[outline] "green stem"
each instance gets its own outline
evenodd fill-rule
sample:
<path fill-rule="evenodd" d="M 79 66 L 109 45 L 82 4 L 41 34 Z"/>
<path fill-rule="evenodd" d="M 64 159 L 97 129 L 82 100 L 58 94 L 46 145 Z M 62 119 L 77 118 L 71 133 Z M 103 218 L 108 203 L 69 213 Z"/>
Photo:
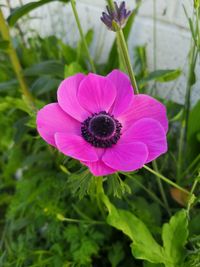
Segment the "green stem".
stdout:
<path fill-rule="evenodd" d="M 183 175 L 184 176 L 189 173 L 192 168 L 199 162 L 200 164 L 200 153 L 192 162 L 184 172 Z"/>
<path fill-rule="evenodd" d="M 157 176 L 157 182 L 160 192 L 162 198 L 165 205 L 165 207 L 169 215 L 171 215 L 170 207 L 169 206 L 165 192 L 163 186 L 162 182 Z M 157 163 L 158 162 L 154 161 L 152 163 L 154 170 L 158 173 L 159 173 Z"/>
<path fill-rule="evenodd" d="M 183 158 L 183 154 L 185 135 L 185 120 L 183 120 L 181 124 L 180 136 L 178 150 L 178 154 L 177 171 L 177 181 L 179 184 L 181 177 L 182 170 Z"/>
<path fill-rule="evenodd" d="M 155 171 L 148 167 L 149 166 L 144 165 L 143 167 L 150 172 L 164 181 L 174 187 L 187 194 L 190 194 L 190 192 L 178 185 L 166 177 L 159 173 Z"/>
<path fill-rule="evenodd" d="M 136 94 L 139 94 L 139 92 L 137 84 L 135 77 L 135 75 L 133 71 L 131 62 L 129 54 L 128 49 L 124 35 L 122 30 L 114 20 L 112 22 L 114 27 L 116 30 L 117 37 L 118 43 L 120 47 L 120 52 L 121 50 L 124 59 L 123 61 L 125 64 L 125 68 L 126 68 L 131 81 L 131 83 L 134 89 Z M 107 0 L 107 2 L 109 6 L 112 10 L 115 10 L 115 6 L 113 0 Z"/>
<path fill-rule="evenodd" d="M 147 188 L 139 181 L 138 180 L 137 178 L 126 173 L 126 176 L 130 178 L 130 179 L 134 179 L 135 183 L 140 187 L 148 194 L 149 194 L 149 195 L 154 201 L 158 202 L 158 204 L 162 206 L 164 209 L 165 207 L 165 206 L 161 200 L 150 190 Z"/>
<path fill-rule="evenodd" d="M 74 15 L 78 28 L 83 44 L 88 58 L 88 60 L 90 64 L 91 68 L 94 73 L 96 73 L 96 69 L 92 58 L 91 58 L 88 46 L 82 29 L 80 21 L 76 7 L 75 2 L 75 0 L 70 0 L 72 8 Z"/>
<path fill-rule="evenodd" d="M 113 1 L 114 0 L 107 0 L 107 2 L 110 8 L 114 10 L 115 8 Z"/>
<path fill-rule="evenodd" d="M 120 45 L 120 41 L 118 35 L 116 37 L 117 47 L 119 59 L 119 68 L 126 71 L 125 67 L 126 65 L 125 58 L 124 60 L 123 52 Z"/>
<path fill-rule="evenodd" d="M 134 89 L 136 94 L 139 94 L 139 90 L 138 89 L 137 84 L 134 73 L 132 67 L 130 58 L 126 42 L 124 36 L 123 31 L 120 29 L 118 29 L 116 33 L 118 37 L 119 41 L 119 45 L 121 46 L 121 50 L 123 54 L 125 65 L 126 68 L 131 81 L 131 83 Z"/>
<path fill-rule="evenodd" d="M 102 221 L 88 220 L 84 220 L 69 218 L 67 218 L 60 214 L 57 214 L 57 219 L 61 221 L 64 221 L 72 223 L 80 223 L 95 224 L 104 224 L 106 223 Z"/>
<path fill-rule="evenodd" d="M 104 194 L 103 183 L 103 177 L 101 176 L 97 177 L 96 178 L 97 187 L 96 196 L 97 204 L 99 208 L 99 210 L 100 210 L 103 217 L 105 217 L 105 214 L 102 203 L 102 194 Z"/>
<path fill-rule="evenodd" d="M 195 179 L 193 185 L 190 192 L 190 198 L 188 202 L 187 209 L 187 213 L 189 217 L 189 213 L 192 205 L 195 199 L 194 194 L 194 192 L 198 183 L 200 180 L 200 171 L 198 175 Z"/>
<path fill-rule="evenodd" d="M 9 42 L 8 54 L 10 58 L 14 72 L 15 72 L 17 78 L 20 85 L 21 92 L 24 96 L 27 102 L 33 107 L 34 99 L 30 92 L 29 91 L 26 82 L 22 73 L 22 68 L 19 61 L 17 54 L 13 46 L 9 30 L 8 26 L 5 19 L 4 18 L 3 13 L 0 8 L 0 31 L 3 38 L 3 40 L 5 40 Z"/>

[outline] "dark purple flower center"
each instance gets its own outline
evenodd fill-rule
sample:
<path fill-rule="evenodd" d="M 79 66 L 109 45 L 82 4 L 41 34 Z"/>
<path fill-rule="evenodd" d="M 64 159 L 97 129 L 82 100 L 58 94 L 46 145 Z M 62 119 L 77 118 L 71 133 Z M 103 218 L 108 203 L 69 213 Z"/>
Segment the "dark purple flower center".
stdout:
<path fill-rule="evenodd" d="M 104 111 L 98 113 L 96 113 L 86 119 L 82 124 L 81 130 L 82 136 L 84 139 L 95 147 L 104 148 L 110 147 L 115 144 L 116 144 L 119 139 L 120 139 L 122 126 L 121 123 L 108 113 Z"/>

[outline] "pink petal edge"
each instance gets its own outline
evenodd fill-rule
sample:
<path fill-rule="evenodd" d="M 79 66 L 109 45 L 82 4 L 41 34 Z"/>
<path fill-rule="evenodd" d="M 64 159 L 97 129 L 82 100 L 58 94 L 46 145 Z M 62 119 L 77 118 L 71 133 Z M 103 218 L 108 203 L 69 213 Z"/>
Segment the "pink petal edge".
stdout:
<path fill-rule="evenodd" d="M 45 106 L 41 109 L 38 111 L 36 121 L 37 128 L 38 132 L 43 139 L 48 143 L 51 145 L 56 147 L 56 145 L 54 135 L 57 132 L 61 132 L 65 133 L 65 132 L 77 134 L 80 133 L 80 123 L 71 117 L 62 110 L 58 104 L 59 103 L 52 103 Z"/>
<path fill-rule="evenodd" d="M 84 108 L 90 112 L 93 113 L 97 113 L 101 111 L 105 111 L 108 112 L 114 101 L 116 97 L 116 89 L 112 83 L 111 83 L 107 77 L 104 77 L 96 74 L 90 73 L 80 84 L 78 91 L 78 98 L 79 102 L 82 106 Z"/>
<path fill-rule="evenodd" d="M 88 111 L 83 108 L 78 101 L 77 96 L 78 90 L 80 83 L 84 80 L 86 76 L 80 73 L 70 77 L 63 80 L 58 89 L 57 94 L 58 102 L 61 108 L 70 115 L 76 119 L 81 122 L 91 115 Z"/>
<path fill-rule="evenodd" d="M 116 69 L 107 75 L 108 79 L 113 83 L 117 90 L 117 95 L 114 103 L 112 107 L 111 108 L 111 112 L 114 116 L 118 116 L 122 113 L 127 110 L 131 103 L 133 95 L 134 95 L 134 91 L 129 78 L 126 74 Z"/>
<path fill-rule="evenodd" d="M 140 142 L 144 143 L 147 147 L 149 152 L 148 157 L 145 163 L 147 163 L 155 159 L 166 152 L 167 150 L 167 140 L 165 131 L 162 126 L 159 122 L 153 119 L 149 118 L 146 118 L 139 120 L 132 125 L 124 134 L 122 134 L 120 141 L 124 143 L 136 142 Z"/>
<path fill-rule="evenodd" d="M 81 162 L 88 167 L 89 167 L 91 173 L 95 176 L 100 176 L 109 175 L 114 173 L 118 170 L 115 170 L 106 165 L 102 160 L 99 160 L 95 162 Z"/>
<path fill-rule="evenodd" d="M 167 117 L 166 108 L 162 103 L 155 99 L 147 95 L 141 94 L 138 95 L 134 95 L 131 106 L 130 106 L 128 110 L 121 115 L 118 119 L 122 123 L 123 127 L 123 131 L 127 130 L 137 121 L 144 118 L 151 118 L 157 120 L 163 127 L 166 133 L 168 129 L 168 121 Z"/>
<path fill-rule="evenodd" d="M 122 143 L 122 144 L 118 142 L 116 145 L 110 148 L 106 149 L 106 150 L 102 158 L 103 162 L 110 167 L 117 170 L 124 171 L 133 171 L 142 167 L 145 163 L 148 157 L 148 150 L 145 144 L 143 143 L 137 142 L 133 143 Z"/>
<path fill-rule="evenodd" d="M 92 146 L 87 142 L 80 136 L 76 135 L 72 135 L 65 133 L 56 133 L 55 135 L 55 139 L 56 145 L 59 151 L 66 155 L 79 160 L 82 161 L 87 161 L 94 162 L 98 160 L 98 156 L 96 152 L 94 147 Z"/>

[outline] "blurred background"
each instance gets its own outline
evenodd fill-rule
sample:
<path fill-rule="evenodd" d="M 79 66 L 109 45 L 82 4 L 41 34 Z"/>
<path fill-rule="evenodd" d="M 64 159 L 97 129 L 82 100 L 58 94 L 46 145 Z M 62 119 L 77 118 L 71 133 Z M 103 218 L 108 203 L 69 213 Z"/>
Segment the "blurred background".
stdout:
<path fill-rule="evenodd" d="M 189 28 L 188 21 L 185 14 L 183 6 L 185 6 L 188 14 L 192 14 L 193 0 L 143 0 L 139 12 L 129 38 L 129 49 L 133 60 L 133 47 L 137 45 L 146 45 L 148 66 L 150 71 L 157 69 L 174 69 L 179 68 L 184 72 L 176 82 L 160 84 L 157 89 L 159 94 L 164 98 L 169 98 L 181 104 L 184 102 L 186 77 L 188 64 L 188 53 L 191 42 L 191 34 Z M 19 22 L 19 26 L 23 33 L 25 39 L 38 33 L 42 37 L 54 35 L 74 47 L 79 39 L 79 35 L 74 18 L 72 13 L 70 4 L 64 4 L 57 1 L 51 3 L 40 7 L 29 13 L 28 18 L 22 18 Z M 94 58 L 95 62 L 104 63 L 107 58 L 114 39 L 115 34 L 104 27 L 100 20 L 101 13 L 105 9 L 106 1 L 102 0 L 77 0 L 77 7 L 81 20 L 82 26 L 85 32 L 91 28 L 94 28 L 94 37 L 91 46 L 91 52 Z M 8 6 L 3 8 L 4 14 L 8 17 L 11 9 L 23 4 L 33 2 L 29 0 L 1 0 L 2 4 Z M 196 103 L 200 97 L 200 82 L 199 77 L 192 91 L 192 106 Z M 136 0 L 126 0 L 128 8 L 132 10 L 136 4 Z M 197 68 L 197 73 L 200 72 L 200 68 Z"/>

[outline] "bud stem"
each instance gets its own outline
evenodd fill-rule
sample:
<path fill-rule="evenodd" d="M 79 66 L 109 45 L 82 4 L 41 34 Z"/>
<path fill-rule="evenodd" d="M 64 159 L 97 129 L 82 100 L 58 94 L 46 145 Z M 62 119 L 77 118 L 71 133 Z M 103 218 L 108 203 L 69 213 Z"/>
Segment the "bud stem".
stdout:
<path fill-rule="evenodd" d="M 138 89 L 137 84 L 134 73 L 132 67 L 130 58 L 126 42 L 124 36 L 123 32 L 120 28 L 116 33 L 118 37 L 119 43 L 123 56 L 126 68 L 131 81 L 131 83 L 134 89 L 136 94 L 139 94 L 139 90 Z"/>

